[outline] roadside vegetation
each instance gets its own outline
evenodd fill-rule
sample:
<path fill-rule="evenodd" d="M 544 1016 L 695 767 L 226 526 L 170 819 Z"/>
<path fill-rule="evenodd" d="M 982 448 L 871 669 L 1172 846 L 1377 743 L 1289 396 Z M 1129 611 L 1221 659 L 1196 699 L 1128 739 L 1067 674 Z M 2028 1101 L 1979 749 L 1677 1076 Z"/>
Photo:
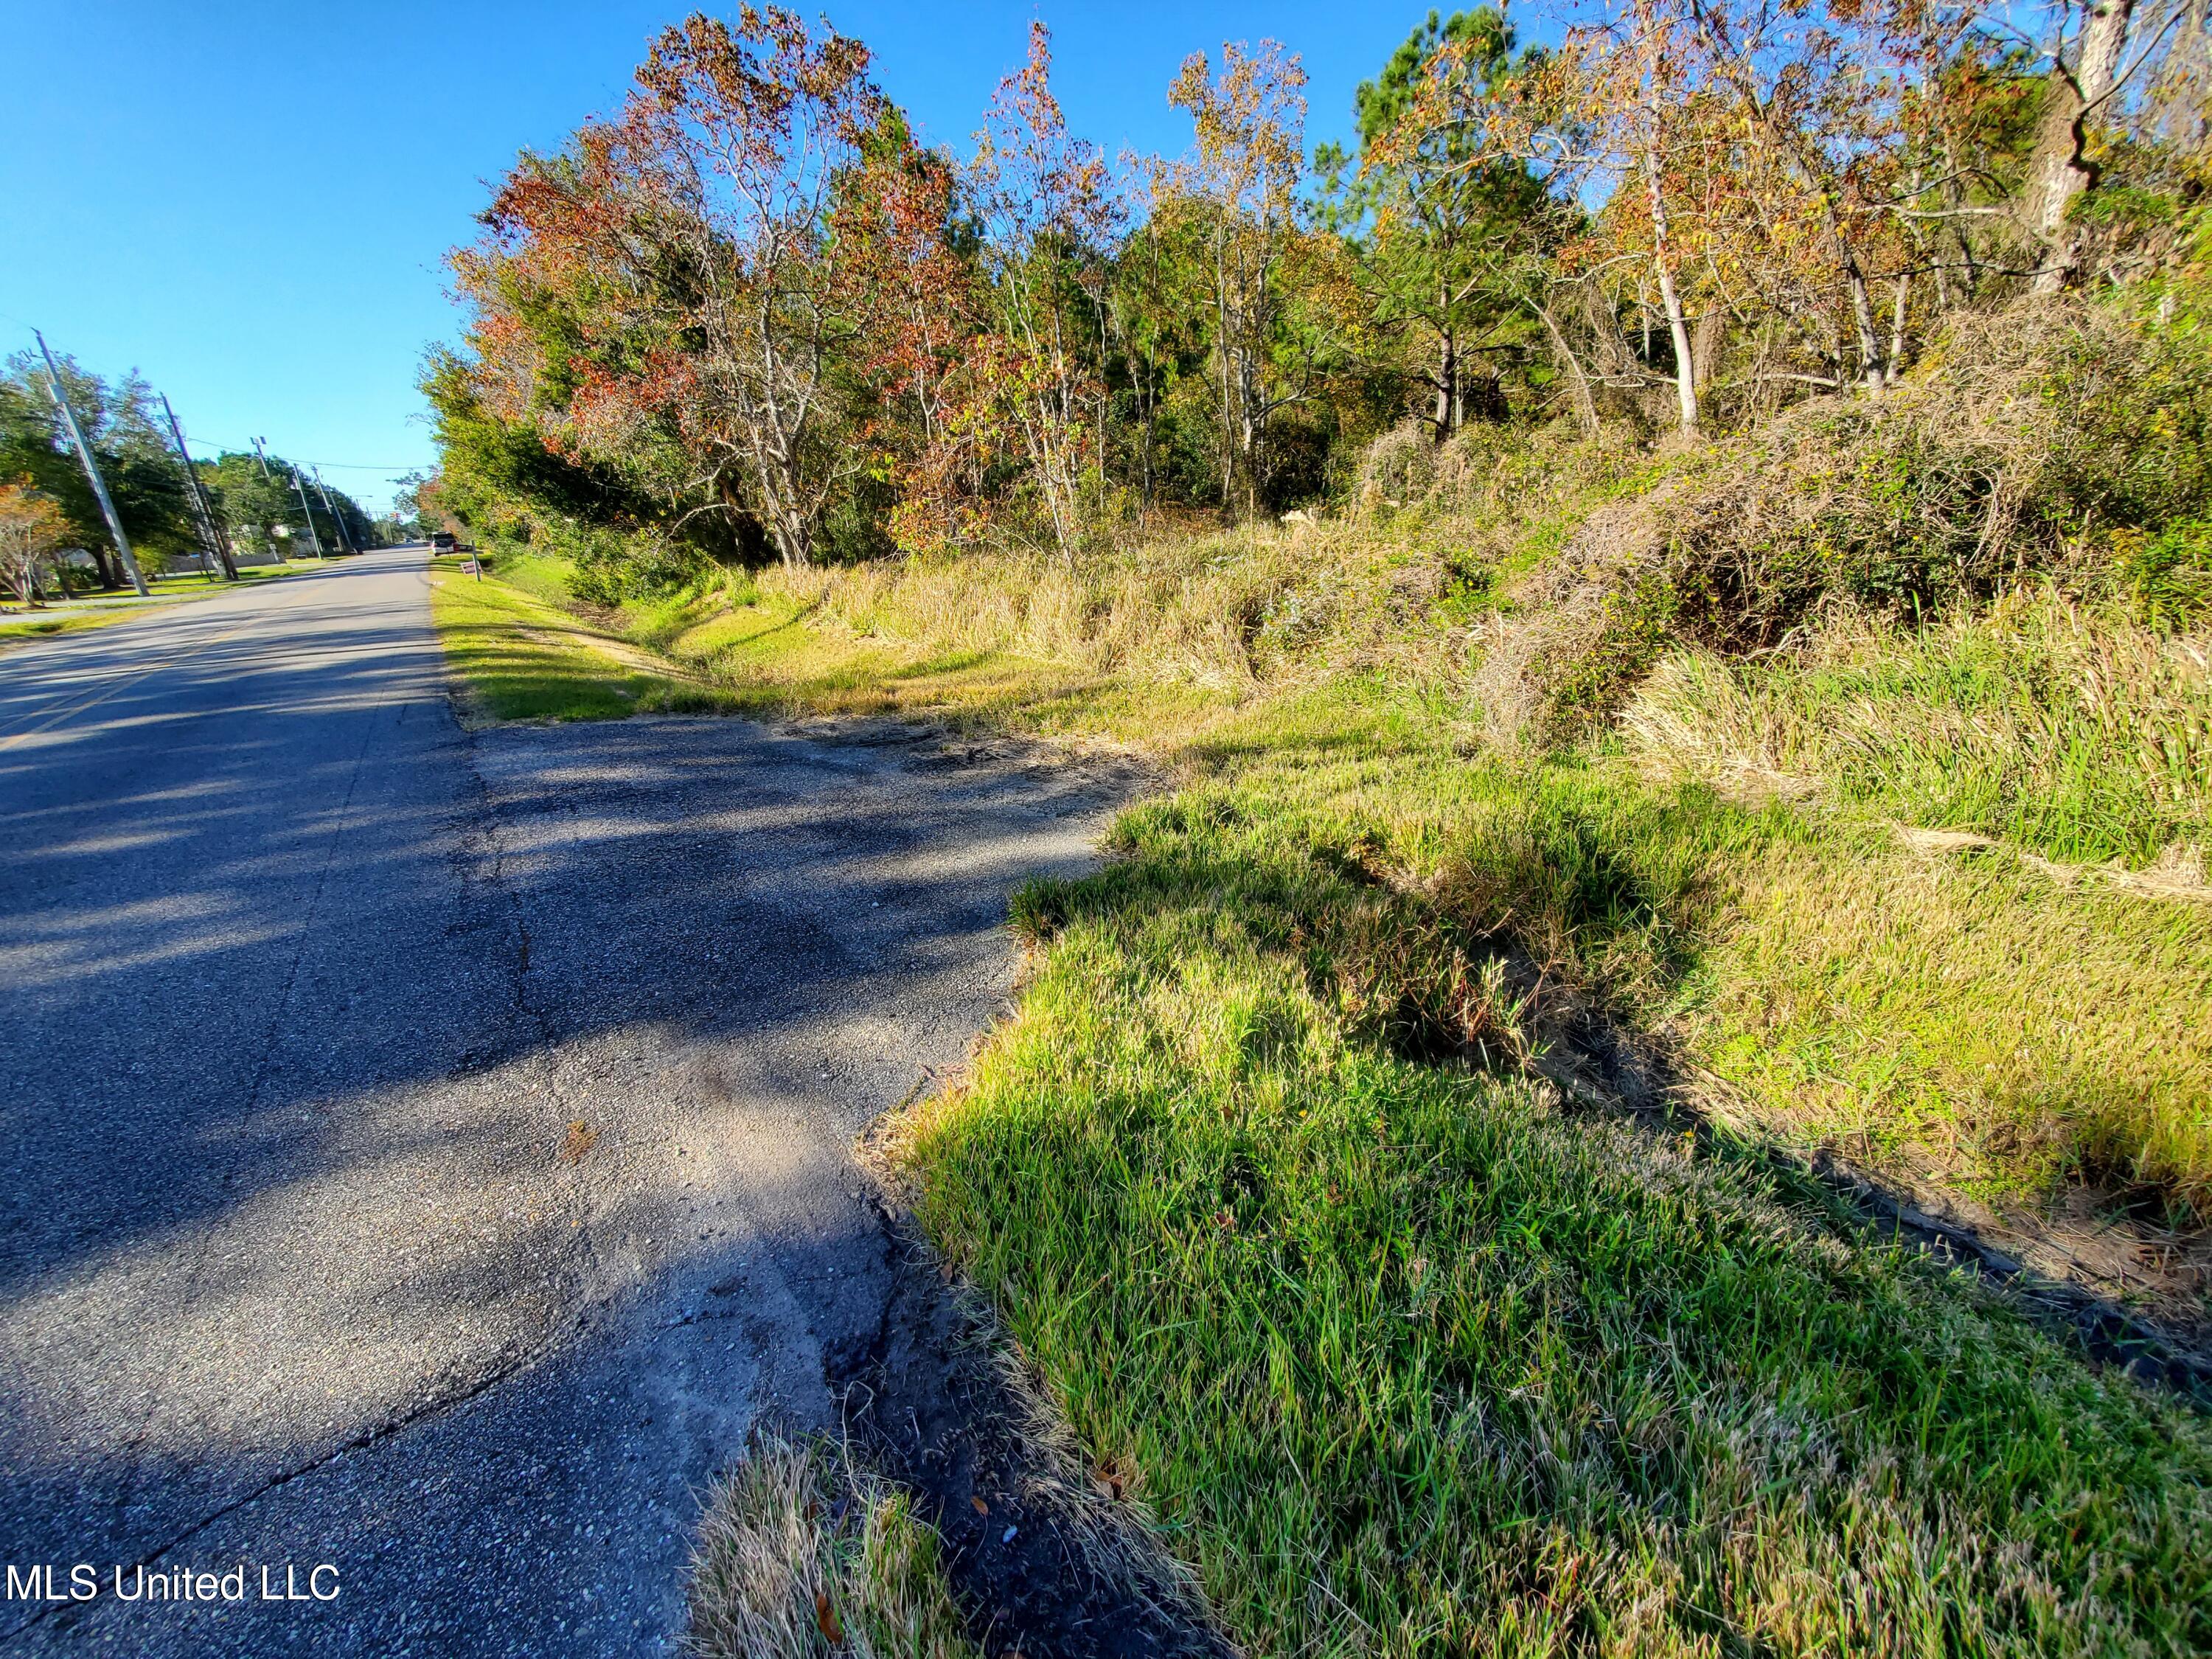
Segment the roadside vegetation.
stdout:
<path fill-rule="evenodd" d="M 62 352 L 51 370 L 40 353 L 22 350 L 0 362 L 0 596 L 35 611 L 53 601 L 129 592 L 133 587 L 58 406 L 58 392 L 74 410 L 142 574 L 170 592 L 192 582 L 194 568 L 235 582 L 257 570 L 238 563 L 240 556 L 275 561 L 319 545 L 326 556 L 380 544 L 384 533 L 343 490 L 325 489 L 315 474 L 278 458 L 229 452 L 211 461 L 189 459 L 167 402 L 135 372 L 104 380 Z"/>
<path fill-rule="evenodd" d="M 1426 24 L 1360 97 L 1360 153 L 1302 154 L 1295 60 L 1270 46 L 1193 60 L 1170 95 L 1194 118 L 1193 155 L 1140 167 L 1127 196 L 1057 124 L 1042 33 L 972 159 L 920 149 L 867 81 L 865 49 L 775 13 L 670 33 L 623 118 L 519 165 L 461 270 L 470 349 L 432 365 L 447 462 L 424 497 L 492 548 L 489 580 L 444 579 L 438 614 L 468 695 L 503 718 L 665 711 L 892 714 L 1145 752 L 1164 784 L 1118 821 L 1098 873 L 1018 896 L 1026 988 L 963 1079 L 906 1113 L 889 1137 L 932 1240 L 979 1288 L 1097 1468 L 1197 1572 L 1231 1638 L 1261 1653 L 2200 1652 L 2212 1646 L 2212 1403 L 2202 1367 L 2212 1222 L 2212 249 L 2203 210 L 2202 19 L 2106 10 L 2035 59 L 1972 9 L 1766 13 L 1656 5 L 1528 52 L 1487 13 Z M 680 274 L 730 245 L 813 283 L 828 448 L 762 474 L 759 392 L 796 360 L 745 357 L 745 264 L 714 315 Z M 815 149 L 781 155 L 787 218 L 681 193 L 665 164 L 746 126 L 783 76 L 807 82 Z M 2085 1338 L 2042 1304 L 1869 1224 L 1885 1194 L 2133 1315 Z"/>
<path fill-rule="evenodd" d="M 693 1568 L 689 1652 L 702 1659 L 806 1659 L 834 1652 L 859 1659 L 981 1659 L 981 1650 L 969 1642 L 944 1573 L 936 1534 L 915 1511 L 909 1496 L 818 1442 L 797 1445 L 768 1435 L 757 1437 L 748 1455 L 709 1498 L 708 1525 L 697 1545 Z"/>

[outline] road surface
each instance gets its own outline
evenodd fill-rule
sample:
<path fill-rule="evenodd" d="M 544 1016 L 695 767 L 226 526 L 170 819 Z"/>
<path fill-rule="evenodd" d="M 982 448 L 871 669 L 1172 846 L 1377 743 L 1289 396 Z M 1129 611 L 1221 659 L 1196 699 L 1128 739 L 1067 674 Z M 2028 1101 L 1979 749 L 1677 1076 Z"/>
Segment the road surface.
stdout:
<path fill-rule="evenodd" d="M 448 708 L 421 552 L 398 550 L 103 630 L 0 653 L 0 1563 L 96 1575 L 93 1601 L 0 1600 L 0 1652 L 202 1656 L 218 1653 L 638 1654 L 670 1651 L 697 1492 L 759 1418 L 824 1422 L 835 1381 L 882 1326 L 891 1252 L 847 1154 L 854 1131 L 959 1057 L 1010 987 L 1004 896 L 1024 873 L 1081 866 L 1117 783 L 927 742 L 828 743 L 736 722 L 669 720 L 464 732 Z M 151 1594 L 191 1571 L 241 1569 L 246 1599 L 160 1602 Z"/>

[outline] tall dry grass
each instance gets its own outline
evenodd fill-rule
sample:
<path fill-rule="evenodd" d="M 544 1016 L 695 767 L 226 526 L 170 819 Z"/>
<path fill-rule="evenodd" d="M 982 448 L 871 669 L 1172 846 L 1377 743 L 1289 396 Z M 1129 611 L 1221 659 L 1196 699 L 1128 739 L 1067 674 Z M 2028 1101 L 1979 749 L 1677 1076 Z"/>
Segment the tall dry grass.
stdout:
<path fill-rule="evenodd" d="M 1177 683 L 1238 692 L 1291 684 L 1357 667 L 1433 658 L 1439 632 L 1429 610 L 1448 578 L 1437 554 L 1370 527 L 1342 523 L 1253 526 L 1194 537 L 1149 538 L 1076 559 L 1019 550 L 886 562 L 847 568 L 769 573 L 758 580 L 759 591 L 809 619 L 919 653 L 1006 653 L 1147 684 Z"/>
<path fill-rule="evenodd" d="M 1920 629 L 1902 629 L 1858 607 L 1831 611 L 1787 650 L 1747 663 L 1696 648 L 1668 654 L 1642 684 L 1620 720 L 1628 739 L 1662 769 L 1790 793 L 1820 790 L 1919 826 L 1972 830 L 2002 838 L 2057 860 L 2148 865 L 2212 843 L 2212 630 L 2169 635 L 2138 625 L 2109 607 L 2087 607 L 2049 589 L 2011 592 L 1980 611 L 1958 608 Z"/>

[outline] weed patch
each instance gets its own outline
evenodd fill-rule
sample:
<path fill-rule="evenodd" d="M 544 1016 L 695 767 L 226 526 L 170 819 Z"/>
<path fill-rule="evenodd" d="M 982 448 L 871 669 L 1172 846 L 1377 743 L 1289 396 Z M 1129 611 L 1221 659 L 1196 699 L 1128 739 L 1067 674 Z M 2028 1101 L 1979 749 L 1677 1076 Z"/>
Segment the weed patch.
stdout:
<path fill-rule="evenodd" d="M 945 1582 L 936 1533 L 915 1514 L 905 1493 L 851 1464 L 823 1443 L 796 1444 L 758 1435 L 744 1460 L 712 1492 L 694 1554 L 687 1650 L 700 1659 L 807 1659 L 834 1652 L 864 1659 L 978 1659 Z"/>

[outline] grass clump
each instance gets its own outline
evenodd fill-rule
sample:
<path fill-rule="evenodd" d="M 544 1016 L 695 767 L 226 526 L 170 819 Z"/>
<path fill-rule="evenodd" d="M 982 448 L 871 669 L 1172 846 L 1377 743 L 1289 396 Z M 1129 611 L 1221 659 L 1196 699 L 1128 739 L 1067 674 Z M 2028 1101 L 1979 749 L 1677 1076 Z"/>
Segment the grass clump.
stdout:
<path fill-rule="evenodd" d="M 795 1444 L 758 1434 L 744 1461 L 710 1492 L 692 1564 L 686 1650 L 702 1659 L 810 1659 L 837 1654 L 856 1659 L 981 1659 L 981 1650 L 969 1641 L 945 1577 L 937 1534 L 915 1512 L 905 1492 L 851 1465 L 823 1443 Z"/>
<path fill-rule="evenodd" d="M 1755 787 L 1820 788 L 1917 826 L 1978 830 L 2060 861 L 2149 864 L 2172 848 L 2212 842 L 2212 635 L 2164 633 L 2087 609 L 2047 590 L 2015 592 L 1981 612 L 1956 611 L 1920 628 L 1904 630 L 1857 611 L 1829 617 L 1797 647 L 1752 665 L 1694 651 L 1668 658 L 1639 689 L 1623 724 L 1646 754 L 1665 768 Z"/>
<path fill-rule="evenodd" d="M 1272 1653 L 2192 1650 L 2212 1640 L 2212 1441 L 2203 1423 L 2081 1365 L 1983 1293 L 1911 1260 L 1828 1233 L 1817 1204 L 1747 1163 L 1570 1112 L 1540 1081 L 1419 1062 L 1366 1029 L 1372 970 L 1340 924 L 1373 890 L 1261 795 L 1214 789 L 1131 815 L 1113 866 L 1085 882 L 1031 892 L 1020 915 L 1053 941 L 1018 1014 L 980 1056 L 966 1088 L 923 1109 L 910 1145 L 927 1225 L 988 1291 L 1094 1455 L 1130 1469 L 1239 1641 Z M 1611 908 L 1620 933 L 1655 949 L 1631 884 Z"/>
<path fill-rule="evenodd" d="M 2212 906 L 2144 896 L 2093 879 L 2066 885 L 2002 844 L 1967 856 L 1925 854 L 1902 842 L 1882 818 L 1846 809 L 1814 817 L 1777 792 L 1722 792 L 1699 778 L 1653 777 L 1646 757 L 1619 750 L 1551 758 L 1456 750 L 1413 702 L 1319 693 L 1220 728 L 1194 744 L 1194 761 L 1231 786 L 1286 848 L 1358 871 L 1374 918 L 1349 933 L 1384 941 L 1404 1006 L 1367 996 L 1406 1030 L 1440 1030 L 1434 1009 L 1496 1005 L 1474 987 L 1489 957 L 1510 957 L 1528 1041 L 1569 1044 L 1588 1015 L 1646 1038 L 1726 1093 L 1712 1103 L 1808 1155 L 1832 1150 L 1914 1190 L 2036 1212 L 2086 1181 L 2164 1205 L 2182 1228 L 2212 1212 L 2212 1033 L 2199 1014 L 2212 1000 Z M 1398 1048 L 1436 1059 L 1472 1054 L 1464 1042 L 1432 1036 Z"/>

